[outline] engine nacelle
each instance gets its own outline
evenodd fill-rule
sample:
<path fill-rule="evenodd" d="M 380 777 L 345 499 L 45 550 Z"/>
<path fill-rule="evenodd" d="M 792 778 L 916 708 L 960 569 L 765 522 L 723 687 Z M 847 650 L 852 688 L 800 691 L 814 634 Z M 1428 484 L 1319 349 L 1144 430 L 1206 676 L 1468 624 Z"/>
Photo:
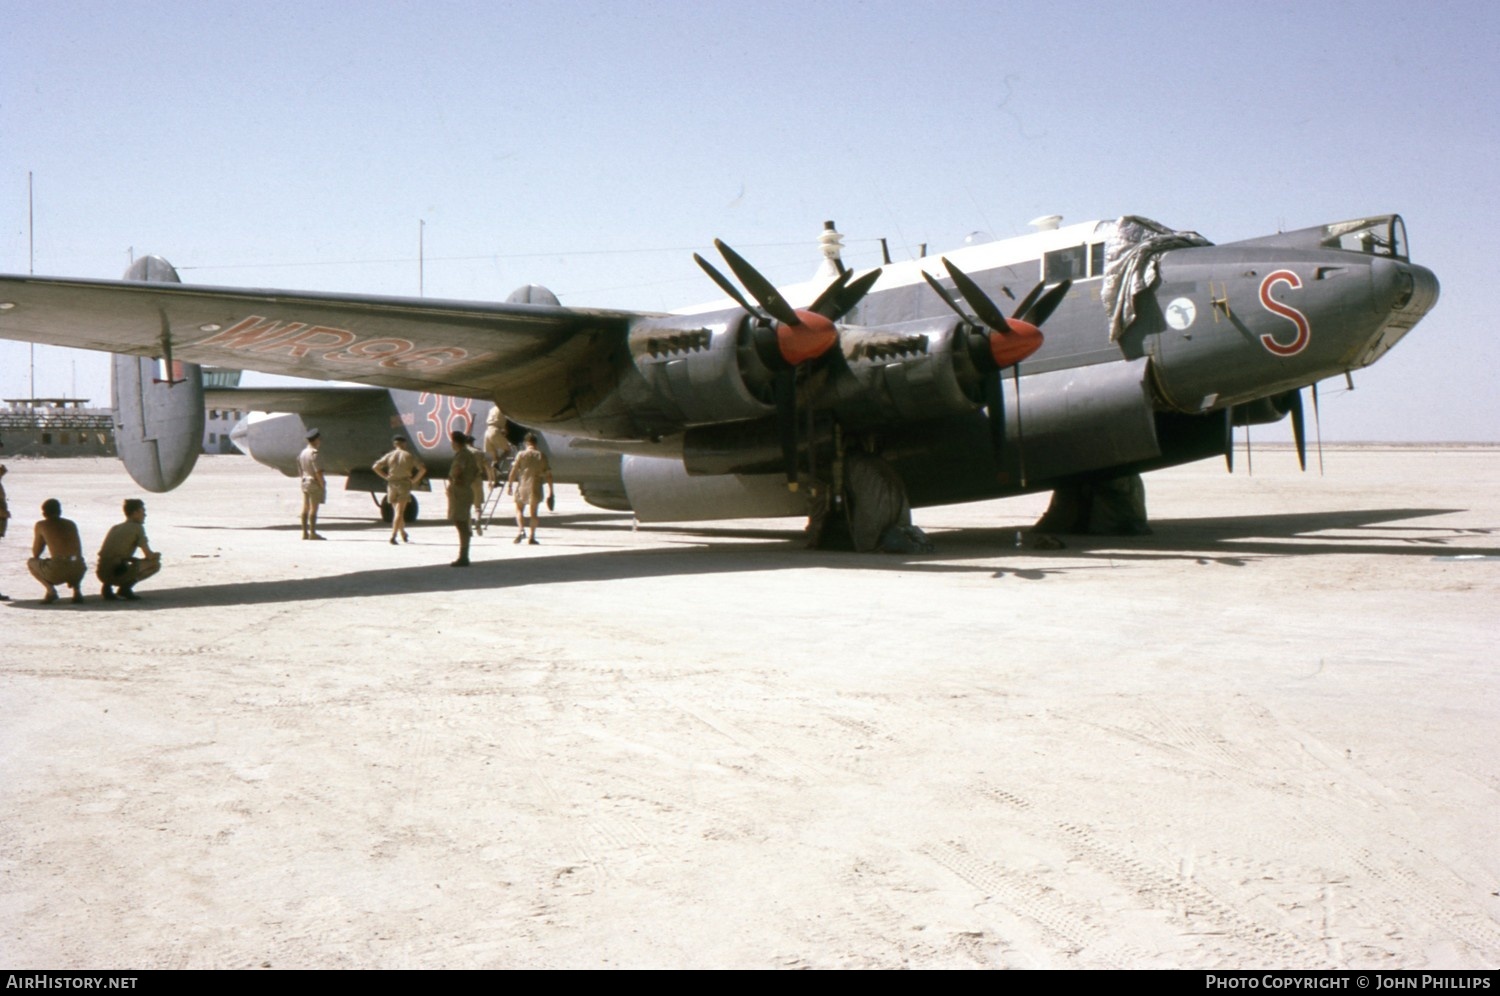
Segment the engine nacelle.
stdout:
<path fill-rule="evenodd" d="M 984 333 L 955 318 L 938 318 L 870 328 L 853 327 L 841 329 L 840 345 L 847 374 L 834 379 L 832 408 L 846 425 L 889 422 L 893 419 L 915 421 L 973 412 L 982 404 L 982 373 L 972 359 L 971 344 Z"/>
<path fill-rule="evenodd" d="M 665 316 L 639 321 L 630 330 L 629 345 L 633 363 L 652 390 L 658 403 L 681 422 L 689 425 L 760 418 L 775 412 L 769 398 L 771 374 L 756 354 L 750 339 L 750 317 L 730 312 L 724 316 Z"/>

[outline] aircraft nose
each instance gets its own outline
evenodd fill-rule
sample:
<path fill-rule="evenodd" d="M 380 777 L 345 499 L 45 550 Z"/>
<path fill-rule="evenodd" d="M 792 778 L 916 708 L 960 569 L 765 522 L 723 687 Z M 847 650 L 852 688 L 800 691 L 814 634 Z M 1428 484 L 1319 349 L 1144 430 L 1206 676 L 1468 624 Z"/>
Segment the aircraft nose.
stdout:
<path fill-rule="evenodd" d="M 1435 306 L 1439 298 L 1440 286 L 1435 274 L 1426 267 L 1410 263 L 1399 266 L 1399 272 L 1404 275 L 1401 281 L 1404 290 L 1395 303 L 1396 310 L 1404 312 L 1412 312 L 1419 316 L 1424 315 Z"/>
<path fill-rule="evenodd" d="M 249 444 L 250 428 L 250 422 L 248 416 L 239 420 L 230 432 L 230 439 L 233 445 L 241 452 L 248 456 L 254 457 Z"/>
<path fill-rule="evenodd" d="M 1383 355 L 1408 333 L 1438 301 L 1439 285 L 1435 274 L 1426 267 L 1402 261 L 1377 259 L 1372 267 L 1375 295 L 1374 302 L 1379 323 L 1355 365 L 1359 367 L 1367 366 Z"/>

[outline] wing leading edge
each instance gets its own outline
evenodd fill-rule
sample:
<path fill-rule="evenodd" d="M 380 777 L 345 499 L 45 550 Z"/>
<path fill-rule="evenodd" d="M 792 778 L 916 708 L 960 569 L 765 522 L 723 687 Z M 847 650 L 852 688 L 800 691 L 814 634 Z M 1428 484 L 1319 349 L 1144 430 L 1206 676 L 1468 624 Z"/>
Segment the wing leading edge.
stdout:
<path fill-rule="evenodd" d="M 535 304 L 492 303 L 116 281 L 0 275 L 0 338 L 198 363 L 313 379 L 334 380 L 468 397 L 537 396 L 539 404 L 556 406 L 570 370 L 595 365 L 623 340 L 631 322 L 647 314 Z"/>

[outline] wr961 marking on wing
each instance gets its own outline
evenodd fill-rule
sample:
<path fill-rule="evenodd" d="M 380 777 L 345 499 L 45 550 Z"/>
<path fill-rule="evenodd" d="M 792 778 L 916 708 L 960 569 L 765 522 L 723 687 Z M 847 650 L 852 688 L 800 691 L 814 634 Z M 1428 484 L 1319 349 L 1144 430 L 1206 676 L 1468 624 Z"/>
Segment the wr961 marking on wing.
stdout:
<path fill-rule="evenodd" d="M 310 327 L 300 322 L 284 323 L 259 316 L 250 316 L 193 345 L 214 346 L 236 351 L 262 353 L 285 352 L 290 358 L 299 359 L 312 356 L 330 363 L 350 363 L 374 365 L 390 369 L 432 369 L 477 359 L 490 354 L 471 354 L 468 350 L 455 346 L 420 346 L 407 339 L 396 337 L 362 338 L 350 330 L 319 325 Z"/>

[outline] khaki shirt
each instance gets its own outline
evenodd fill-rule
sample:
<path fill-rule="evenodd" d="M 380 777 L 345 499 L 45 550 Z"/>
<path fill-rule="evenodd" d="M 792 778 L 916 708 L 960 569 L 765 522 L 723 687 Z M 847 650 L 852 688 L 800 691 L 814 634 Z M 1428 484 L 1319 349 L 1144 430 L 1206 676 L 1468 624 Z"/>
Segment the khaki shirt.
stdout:
<path fill-rule="evenodd" d="M 150 546 L 142 523 L 127 520 L 113 526 L 107 534 L 98 554 L 99 565 L 112 565 L 129 559 L 134 551 L 140 546 Z"/>
<path fill-rule="evenodd" d="M 463 489 L 472 489 L 473 484 L 484 475 L 478 453 L 467 445 L 454 452 L 448 476 L 448 489 L 450 493 Z"/>
<path fill-rule="evenodd" d="M 383 471 L 391 481 L 398 483 L 410 483 L 424 465 L 415 455 L 405 450 L 393 449 L 378 460 L 372 467 L 378 472 Z"/>
<path fill-rule="evenodd" d="M 549 464 L 544 454 L 539 450 L 525 449 L 516 457 L 511 470 L 511 477 L 517 482 L 516 495 L 518 500 L 524 498 L 539 502 L 543 497 L 543 481 L 550 472 Z"/>
<path fill-rule="evenodd" d="M 302 482 L 318 482 L 321 469 L 318 450 L 309 444 L 298 456 L 298 465 L 301 476 Z"/>

